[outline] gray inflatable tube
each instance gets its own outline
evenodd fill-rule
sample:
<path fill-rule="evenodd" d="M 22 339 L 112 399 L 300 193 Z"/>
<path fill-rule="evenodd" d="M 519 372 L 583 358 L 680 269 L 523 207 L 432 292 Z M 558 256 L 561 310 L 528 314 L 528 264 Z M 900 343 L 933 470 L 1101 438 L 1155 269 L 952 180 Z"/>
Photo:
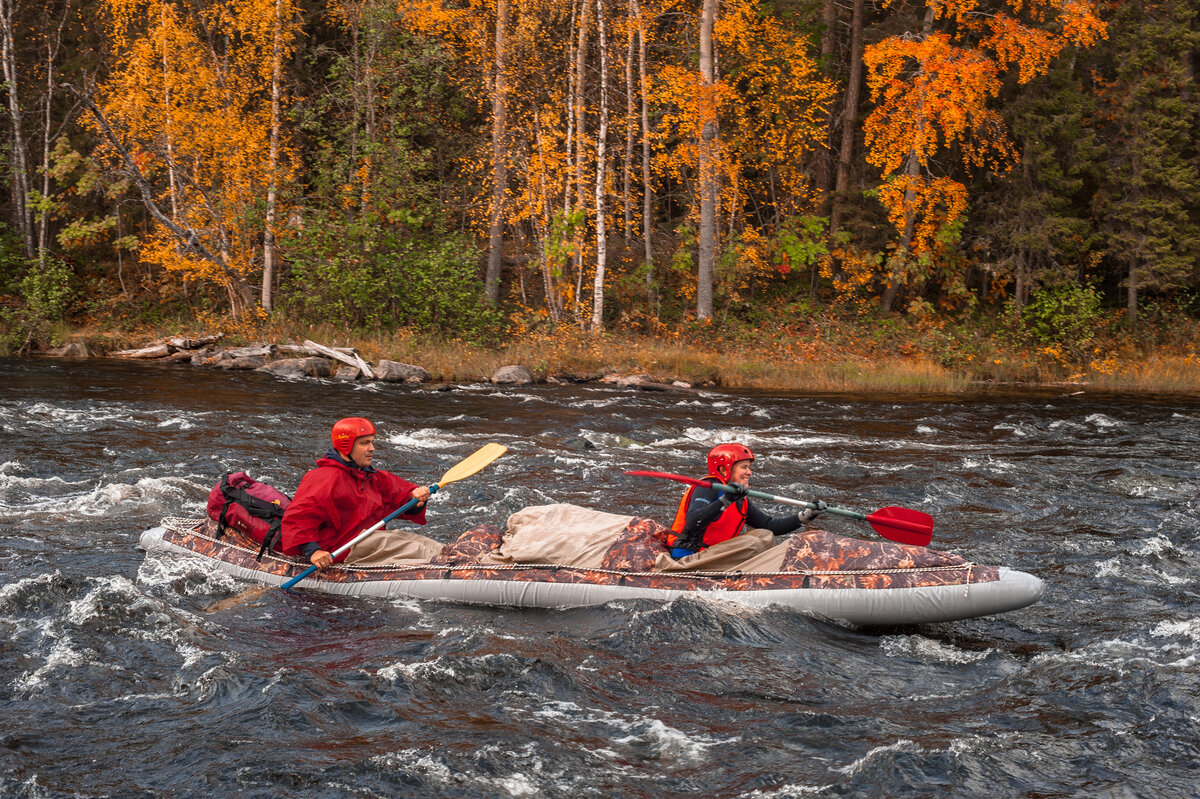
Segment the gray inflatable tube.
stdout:
<path fill-rule="evenodd" d="M 558 609 L 600 605 L 617 600 L 646 599 L 665 601 L 684 596 L 728 601 L 751 607 L 782 606 L 816 617 L 865 626 L 911 625 L 959 620 L 1006 612 L 1029 606 L 1040 599 L 1045 589 L 1041 580 L 1031 574 L 1001 567 L 997 581 L 979 583 L 891 589 L 814 589 L 796 588 L 737 591 L 711 589 L 691 591 L 580 583 L 492 580 L 396 579 L 343 583 L 308 577 L 300 584 L 306 589 L 332 594 L 389 598 L 410 598 L 511 607 Z M 243 580 L 281 586 L 285 578 L 210 558 L 162 539 L 165 529 L 157 526 L 142 533 L 139 545 L 148 551 L 159 550 L 205 558 L 219 569 Z"/>

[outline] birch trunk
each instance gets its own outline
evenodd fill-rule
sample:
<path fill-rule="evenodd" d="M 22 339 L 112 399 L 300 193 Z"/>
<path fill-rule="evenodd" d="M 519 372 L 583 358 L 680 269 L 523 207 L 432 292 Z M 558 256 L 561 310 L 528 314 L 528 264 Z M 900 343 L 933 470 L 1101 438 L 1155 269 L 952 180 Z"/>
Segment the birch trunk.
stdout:
<path fill-rule="evenodd" d="M 53 39 L 47 39 L 46 48 L 46 85 L 42 155 L 42 186 L 41 193 L 44 198 L 48 198 L 51 190 L 50 181 L 50 160 L 52 117 L 55 73 L 54 66 L 62 40 L 62 31 L 71 9 L 69 0 L 65 6 L 63 14 Z M 49 220 L 45 213 L 39 215 L 37 249 L 39 264 L 44 269 L 47 255 Z"/>
<path fill-rule="evenodd" d="M 283 25 L 282 0 L 276 0 L 275 26 L 273 48 L 272 73 L 271 118 L 268 162 L 268 188 L 265 214 L 264 237 L 264 268 L 260 302 L 264 311 L 271 312 L 273 305 L 273 293 L 275 241 L 274 230 L 276 219 L 278 153 L 280 134 L 280 87 Z"/>
<path fill-rule="evenodd" d="M 632 0 L 633 7 L 637 22 L 639 45 L 639 78 L 641 102 L 642 149 L 643 204 L 642 215 L 644 258 L 646 269 L 646 283 L 648 288 L 652 286 L 654 281 L 654 267 L 652 253 L 652 216 L 653 192 L 651 182 L 651 152 L 649 122 L 649 113 L 646 59 L 647 51 L 644 21 L 639 0 Z"/>
<path fill-rule="evenodd" d="M 597 23 L 600 64 L 600 113 L 597 143 L 595 195 L 596 229 L 596 270 L 593 287 L 593 305 L 591 327 L 594 332 L 602 331 L 604 302 L 604 287 L 607 251 L 606 206 L 606 145 L 608 122 L 608 66 L 605 19 L 602 0 L 596 0 Z"/>
<path fill-rule="evenodd" d="M 575 108 L 576 154 L 575 169 L 576 209 L 586 208 L 585 146 L 586 104 L 585 98 L 586 74 L 586 58 L 590 5 L 587 0 L 582 0 L 582 4 L 576 53 Z M 576 231 L 574 261 L 576 275 L 574 313 L 577 320 L 582 323 L 581 301 L 583 278 L 584 224 Z"/>
<path fill-rule="evenodd" d="M 8 99 L 10 122 L 12 127 L 13 179 L 13 202 L 26 258 L 32 260 L 35 254 L 32 213 L 28 200 L 30 188 L 26 141 L 24 137 L 19 95 L 19 86 L 13 22 L 16 0 L 0 0 L 0 56 Z"/>

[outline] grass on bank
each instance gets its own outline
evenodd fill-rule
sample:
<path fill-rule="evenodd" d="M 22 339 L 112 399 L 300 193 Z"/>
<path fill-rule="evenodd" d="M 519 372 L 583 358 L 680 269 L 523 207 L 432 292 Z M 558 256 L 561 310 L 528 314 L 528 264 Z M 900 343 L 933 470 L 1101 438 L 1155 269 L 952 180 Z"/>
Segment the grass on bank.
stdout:
<path fill-rule="evenodd" d="M 813 317 L 794 327 L 683 326 L 654 336 L 611 332 L 593 336 L 572 326 L 527 332 L 490 347 L 403 330 L 392 332 L 352 332 L 330 325 L 298 324 L 285 319 L 262 319 L 249 323 L 213 317 L 173 321 L 118 332 L 93 323 L 76 329 L 60 324 L 51 332 L 56 343 L 79 341 L 94 355 L 140 346 L 162 337 L 225 333 L 224 345 L 233 346 L 258 341 L 299 343 L 307 339 L 329 346 L 356 348 L 367 361 L 386 359 L 419 365 L 441 382 L 474 382 L 487 379 L 498 367 L 513 364 L 526 366 L 540 379 L 592 380 L 611 374 L 644 374 L 659 382 L 679 381 L 722 388 L 817 392 L 914 393 L 962 393 L 988 386 L 1053 385 L 1092 390 L 1200 395 L 1200 328 L 1193 323 L 1175 328 L 1170 341 L 1138 340 L 1118 330 L 1089 339 L 1087 348 L 1032 344 L 1005 334 L 995 320 L 974 320 L 955 326 L 893 316 L 882 321 Z"/>

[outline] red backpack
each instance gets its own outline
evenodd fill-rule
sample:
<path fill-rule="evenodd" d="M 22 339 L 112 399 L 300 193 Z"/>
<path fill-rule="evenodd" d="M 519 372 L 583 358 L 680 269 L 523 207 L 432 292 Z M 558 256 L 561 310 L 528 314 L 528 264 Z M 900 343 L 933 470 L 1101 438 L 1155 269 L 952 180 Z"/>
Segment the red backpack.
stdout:
<path fill-rule="evenodd" d="M 227 473 L 210 493 L 207 505 L 207 515 L 218 523 L 216 538 L 221 538 L 227 528 L 232 528 L 248 536 L 261 545 L 257 559 L 261 561 L 262 557 L 279 539 L 284 511 L 291 502 L 290 498 L 270 485 L 255 481 L 245 472 Z"/>

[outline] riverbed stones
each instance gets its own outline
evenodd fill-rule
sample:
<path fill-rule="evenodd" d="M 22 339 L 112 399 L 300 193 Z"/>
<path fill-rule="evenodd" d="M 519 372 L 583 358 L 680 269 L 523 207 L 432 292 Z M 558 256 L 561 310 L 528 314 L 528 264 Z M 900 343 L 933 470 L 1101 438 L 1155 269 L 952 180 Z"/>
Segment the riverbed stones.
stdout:
<path fill-rule="evenodd" d="M 86 345 L 81 342 L 71 342 L 59 347 L 48 350 L 45 354 L 52 357 L 76 357 L 85 358 L 90 356 Z"/>
<path fill-rule="evenodd" d="M 431 375 L 422 367 L 389 360 L 381 360 L 374 368 L 375 375 L 379 379 L 390 382 L 401 382 L 410 384 L 423 383 L 431 379 Z"/>
<path fill-rule="evenodd" d="M 302 358 L 288 358 L 272 361 L 261 366 L 256 370 L 284 377 L 300 378 L 305 377 L 328 377 L 331 372 L 331 364 L 328 359 L 316 357 L 304 357 Z"/>
<path fill-rule="evenodd" d="M 493 372 L 490 378 L 490 382 L 494 384 L 507 385 L 517 385 L 530 384 L 534 382 L 534 378 L 530 370 L 523 366 L 517 365 L 509 365 L 500 367 Z"/>

